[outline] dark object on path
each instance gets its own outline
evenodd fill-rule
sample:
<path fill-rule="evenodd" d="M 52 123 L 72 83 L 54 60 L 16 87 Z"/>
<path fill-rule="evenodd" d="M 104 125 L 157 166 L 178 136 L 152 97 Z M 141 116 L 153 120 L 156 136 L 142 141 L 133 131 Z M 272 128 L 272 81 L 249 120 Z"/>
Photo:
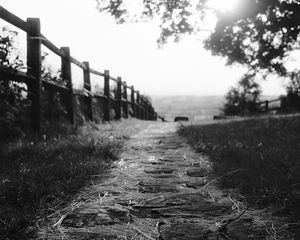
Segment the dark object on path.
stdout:
<path fill-rule="evenodd" d="M 166 122 L 168 121 L 164 119 L 166 118 L 159 116 L 157 117 L 163 121 L 161 122 Z"/>
<path fill-rule="evenodd" d="M 178 116 L 180 117 L 175 117 L 174 121 L 176 122 L 181 121 L 189 121 L 189 118 L 188 117 Z"/>
<path fill-rule="evenodd" d="M 219 120 L 224 119 L 227 117 L 220 115 L 214 115 L 213 118 L 213 120 Z"/>

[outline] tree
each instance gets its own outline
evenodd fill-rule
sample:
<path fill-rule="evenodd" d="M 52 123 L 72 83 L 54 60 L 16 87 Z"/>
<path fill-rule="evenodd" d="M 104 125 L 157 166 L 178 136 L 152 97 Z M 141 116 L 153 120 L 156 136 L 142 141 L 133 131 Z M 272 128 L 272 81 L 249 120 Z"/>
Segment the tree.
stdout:
<path fill-rule="evenodd" d="M 0 78 L 0 141 L 5 140 L 9 138 L 14 137 L 21 134 L 21 130 L 18 128 L 16 128 L 16 122 L 20 121 L 22 113 L 22 109 L 28 104 L 22 93 L 24 89 L 24 85 L 16 82 L 9 81 L 6 79 Z M 17 32 L 8 29 L 3 26 L 0 30 L 0 65 L 7 68 L 20 69 L 24 66 L 22 60 L 19 59 L 17 52 L 14 46 L 15 44 L 15 40 L 17 36 Z"/>
<path fill-rule="evenodd" d="M 300 72 L 292 74 L 291 79 L 288 85 L 287 86 L 287 95 L 281 97 L 281 106 L 280 106 L 282 111 L 288 113 L 295 112 L 299 112 L 300 110 Z"/>
<path fill-rule="evenodd" d="M 225 96 L 226 102 L 224 106 L 223 111 L 225 115 L 244 115 L 256 113 L 259 111 L 257 103 L 258 103 L 261 92 L 259 85 L 255 81 L 255 74 L 246 73 L 241 79 L 238 83 L 236 87 L 232 87 Z"/>
<path fill-rule="evenodd" d="M 97 8 L 102 12 L 106 12 L 112 15 L 117 21 L 117 23 L 123 23 L 127 21 L 141 21 L 159 19 L 160 23 L 161 33 L 158 43 L 163 45 L 169 39 L 171 38 L 177 42 L 182 34 L 192 34 L 195 30 L 195 25 L 196 21 L 191 19 L 193 9 L 197 9 L 202 12 L 204 6 L 203 4 L 208 0 L 199 0 L 199 3 L 194 1 L 184 0 L 151 0 L 135 1 L 133 4 L 131 1 L 117 0 L 96 0 L 98 4 Z"/>
<path fill-rule="evenodd" d="M 19 59 L 18 55 L 14 46 L 15 44 L 15 40 L 18 34 L 16 31 L 9 30 L 7 27 L 2 27 L 0 30 L 0 65 L 3 66 L 11 68 L 18 69 L 22 68 L 24 66 L 23 61 Z"/>
<path fill-rule="evenodd" d="M 270 72 L 274 72 L 280 75 L 287 75 L 288 73 L 284 63 L 285 59 L 292 50 L 299 49 L 300 11 L 300 0 L 243 0 L 235 14 L 218 14 L 218 21 L 215 30 L 206 41 L 206 48 L 211 50 L 213 54 L 217 55 L 226 56 L 229 64 L 234 63 L 238 63 L 246 65 L 251 69 L 258 71 L 263 70 Z"/>
<path fill-rule="evenodd" d="M 195 33 L 201 31 L 201 21 L 205 20 L 206 16 L 213 14 L 217 17 L 216 27 L 212 31 L 210 36 L 205 42 L 205 47 L 215 55 L 226 57 L 229 64 L 237 63 L 245 65 L 251 70 L 261 71 L 274 72 L 280 75 L 290 75 L 284 65 L 284 61 L 290 52 L 299 48 L 300 14 L 300 0 L 239 0 L 235 11 L 229 13 L 224 11 L 212 8 L 209 2 L 212 0 L 196 0 L 192 1 L 184 0 L 144 0 L 140 2 L 139 8 L 133 8 L 127 3 L 132 1 L 116 0 L 96 0 L 100 11 L 108 12 L 116 18 L 120 24 L 129 20 L 138 21 L 148 19 L 159 19 L 161 29 L 160 44 L 164 43 L 169 39 L 179 40 L 181 35 Z"/>

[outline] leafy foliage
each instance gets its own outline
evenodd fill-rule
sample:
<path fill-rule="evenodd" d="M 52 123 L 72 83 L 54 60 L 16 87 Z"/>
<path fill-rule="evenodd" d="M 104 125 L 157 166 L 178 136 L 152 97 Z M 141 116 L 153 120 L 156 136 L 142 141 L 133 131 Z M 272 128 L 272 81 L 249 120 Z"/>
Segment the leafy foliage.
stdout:
<path fill-rule="evenodd" d="M 9 79 L 0 78 L 0 141 L 4 141 L 16 139 L 24 135 L 24 131 L 29 125 L 29 116 L 28 111 L 31 103 L 27 96 L 27 87 L 25 83 L 14 82 Z M 21 70 L 27 68 L 23 62 L 19 57 L 19 50 L 16 48 L 17 44 L 18 32 L 13 31 L 5 27 L 1 28 L 0 43 L 0 65 L 3 67 L 14 70 Z M 42 115 L 47 125 L 49 120 L 65 120 L 66 110 L 63 103 L 65 97 L 61 93 L 54 91 L 53 88 L 43 87 L 42 102 Z M 58 85 L 67 86 L 66 82 L 62 80 L 60 70 L 55 73 L 45 66 L 46 59 L 48 54 L 43 52 L 42 59 L 42 63 L 41 76 L 43 80 L 54 83 Z"/>
<path fill-rule="evenodd" d="M 24 111 L 29 103 L 24 96 L 26 89 L 26 85 L 15 82 L 9 81 L 6 79 L 0 78 L 0 141 L 1 141 L 16 137 L 19 137 L 23 133 L 19 127 L 23 125 L 21 122 L 26 120 L 21 116 L 24 116 Z M 14 46 L 16 37 L 18 36 L 17 32 L 8 29 L 4 27 L 1 28 L 0 43 L 0 65 L 9 68 L 16 69 L 20 69 L 24 67 L 23 61 L 18 58 L 17 51 Z M 16 125 L 20 125 L 17 128 Z"/>
<path fill-rule="evenodd" d="M 22 68 L 24 65 L 23 61 L 20 59 L 16 52 L 17 51 L 15 47 L 14 48 L 16 38 L 18 35 L 18 33 L 3 26 L 0 30 L 1 34 L 0 35 L 0 64 L 3 66 L 18 69 Z"/>
<path fill-rule="evenodd" d="M 211 0 L 197 0 L 193 1 L 181 0 L 144 0 L 140 2 L 140 8 L 137 2 L 134 10 L 122 0 L 97 0 L 99 10 L 108 12 L 121 22 L 130 19 L 138 20 L 151 19 L 159 19 L 160 22 L 161 32 L 159 43 L 165 43 L 167 39 L 171 38 L 178 40 L 181 34 L 197 32 L 203 30 L 203 21 L 206 16 L 214 14 L 217 18 L 217 23 L 210 36 L 205 42 L 205 47 L 210 50 L 214 55 L 225 56 L 228 60 L 228 64 L 239 63 L 247 66 L 258 71 L 265 70 L 283 75 L 288 73 L 284 65 L 284 60 L 292 50 L 299 48 L 300 14 L 300 0 L 239 0 L 234 11 L 228 12 L 212 8 L 210 4 Z"/>
<path fill-rule="evenodd" d="M 225 96 L 226 102 L 224 106 L 223 111 L 225 115 L 244 115 L 256 113 L 258 110 L 257 103 L 258 103 L 261 92 L 259 85 L 254 81 L 255 74 L 249 74 L 249 73 L 244 75 L 238 83 L 236 87 L 232 87 Z"/>
<path fill-rule="evenodd" d="M 297 73 L 292 74 L 291 79 L 287 87 L 287 95 L 282 97 L 281 104 L 280 108 L 281 106 L 282 111 L 287 113 L 294 112 L 299 112 L 300 110 L 300 74 L 299 72 Z"/>
<path fill-rule="evenodd" d="M 252 69 L 260 70 L 264 69 L 270 72 L 275 72 L 281 75 L 286 75 L 287 71 L 284 65 L 284 59 L 289 52 L 299 47 L 299 28 L 300 2 L 297 0 L 243 0 L 236 12 L 233 14 L 218 14 L 219 19 L 214 32 L 206 42 L 206 47 L 211 50 L 216 55 L 227 56 L 229 64 L 234 63 L 238 63 L 245 64 Z"/>
<path fill-rule="evenodd" d="M 116 18 L 118 23 L 123 23 L 126 21 L 138 21 L 148 19 L 159 19 L 160 23 L 161 33 L 158 43 L 162 44 L 166 43 L 169 38 L 171 38 L 177 42 L 182 34 L 190 34 L 194 32 L 194 26 L 196 20 L 191 18 L 193 9 L 197 8 L 202 11 L 201 8 L 207 0 L 199 0 L 199 2 L 184 0 L 144 0 L 140 2 L 136 2 L 134 7 L 131 2 L 129 5 L 127 1 L 119 0 L 96 0 L 98 4 L 98 9 L 103 12 L 107 12 Z"/>

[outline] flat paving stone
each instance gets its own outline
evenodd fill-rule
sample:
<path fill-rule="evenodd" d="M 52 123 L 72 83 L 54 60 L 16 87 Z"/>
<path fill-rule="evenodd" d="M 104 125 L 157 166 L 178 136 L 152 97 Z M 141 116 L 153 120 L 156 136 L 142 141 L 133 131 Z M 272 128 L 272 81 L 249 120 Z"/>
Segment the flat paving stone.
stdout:
<path fill-rule="evenodd" d="M 138 183 L 139 188 L 139 192 L 146 193 L 159 193 L 174 192 L 178 192 L 179 190 L 173 182 L 167 181 L 157 181 L 149 180 L 147 181 L 143 181 Z"/>
<path fill-rule="evenodd" d="M 144 169 L 145 174 L 146 173 L 153 174 L 170 174 L 174 172 L 175 170 L 176 169 L 166 168 L 158 168 L 154 169 Z"/>
<path fill-rule="evenodd" d="M 208 175 L 209 171 L 207 169 L 203 168 L 193 168 L 188 170 L 187 169 L 186 174 L 190 177 L 204 177 Z"/>

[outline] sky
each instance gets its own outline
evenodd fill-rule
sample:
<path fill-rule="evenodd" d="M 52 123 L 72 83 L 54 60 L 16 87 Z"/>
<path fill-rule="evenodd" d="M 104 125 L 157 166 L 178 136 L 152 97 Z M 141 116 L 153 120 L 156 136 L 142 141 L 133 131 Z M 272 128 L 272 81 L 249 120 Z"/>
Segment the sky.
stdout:
<path fill-rule="evenodd" d="M 214 57 L 202 47 L 199 37 L 193 36 L 186 37 L 178 43 L 170 43 L 159 49 L 156 41 L 161 31 L 154 22 L 116 24 L 112 17 L 99 12 L 96 8 L 96 0 L 0 0 L 0 5 L 24 20 L 28 17 L 37 17 L 41 19 L 41 33 L 58 47 L 65 46 L 70 47 L 71 55 L 81 61 L 89 61 L 92 68 L 99 71 L 110 70 L 111 76 L 116 77 L 120 76 L 129 85 L 134 85 L 135 89 L 149 96 L 158 95 L 196 95 L 200 96 L 217 95 L 224 95 L 230 87 L 234 85 L 246 70 L 238 66 L 230 67 L 225 65 L 226 61 L 219 57 Z M 278 95 L 284 93 L 283 81 L 275 78 L 270 81 L 263 81 L 261 85 L 265 95 Z M 82 72 L 75 66 L 72 72 L 75 87 L 80 87 L 82 83 Z M 53 68 L 60 65 L 59 58 L 49 55 L 48 60 L 48 65 Z M 99 81 L 101 87 L 103 80 L 99 78 L 91 77 L 94 85 Z M 25 35 L 20 34 L 20 42 L 25 41 Z M 232 9 L 234 0 L 226 0 L 232 3 Z M 1 21 L 0 26 L 7 23 Z"/>

